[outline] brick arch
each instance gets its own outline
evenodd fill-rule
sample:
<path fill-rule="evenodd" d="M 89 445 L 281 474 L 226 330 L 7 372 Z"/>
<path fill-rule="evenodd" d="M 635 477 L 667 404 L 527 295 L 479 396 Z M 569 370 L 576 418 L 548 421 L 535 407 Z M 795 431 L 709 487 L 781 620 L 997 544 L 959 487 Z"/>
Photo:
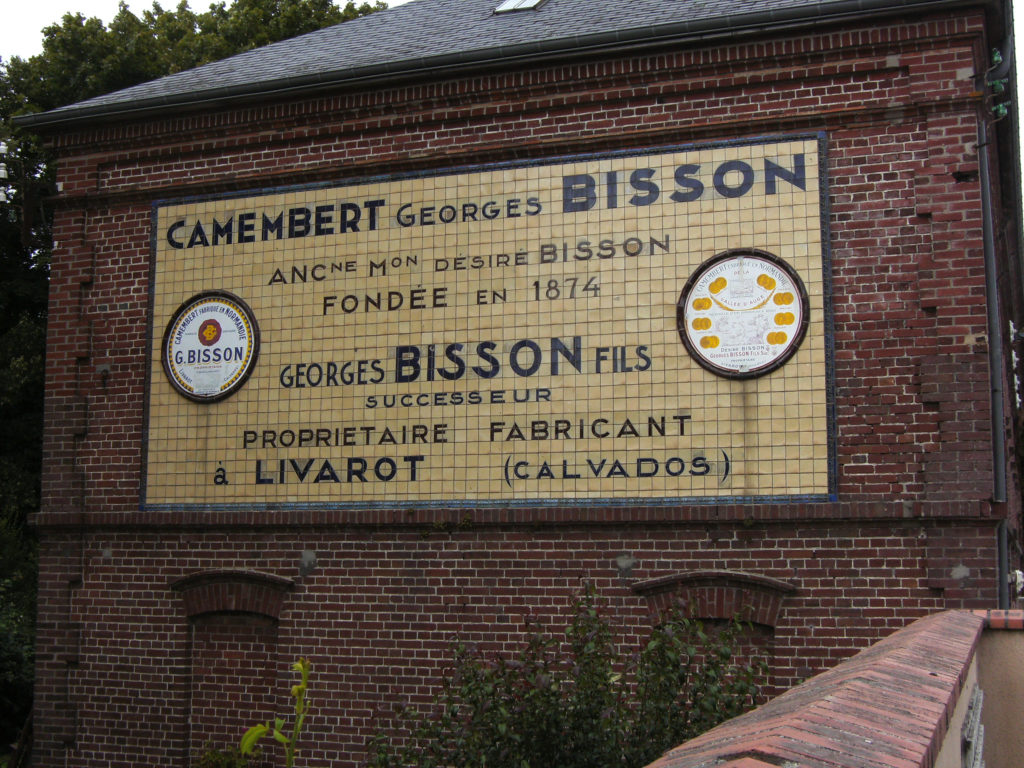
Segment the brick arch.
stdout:
<path fill-rule="evenodd" d="M 758 574 L 724 570 L 700 570 L 671 575 L 633 584 L 633 591 L 646 599 L 652 616 L 657 617 L 682 600 L 696 619 L 730 620 L 736 615 L 746 621 L 772 628 L 776 626 L 784 598 L 796 592 L 796 587 L 789 582 Z"/>
<path fill-rule="evenodd" d="M 270 574 L 253 571 L 216 570 L 195 573 L 172 582 L 168 587 L 182 595 L 187 616 L 191 619 L 212 614 L 253 614 L 269 618 L 275 622 L 279 619 L 285 597 L 294 587 L 294 581 Z"/>
<path fill-rule="evenodd" d="M 188 715 L 191 726 L 185 735 L 189 764 L 193 764 L 207 747 L 221 748 L 236 743 L 240 724 L 257 722 L 279 708 L 278 677 L 282 665 L 278 650 L 278 624 L 286 596 L 295 586 L 291 580 L 262 572 L 234 570 L 213 570 L 194 573 L 170 583 L 169 588 L 182 596 L 189 627 L 189 681 Z"/>

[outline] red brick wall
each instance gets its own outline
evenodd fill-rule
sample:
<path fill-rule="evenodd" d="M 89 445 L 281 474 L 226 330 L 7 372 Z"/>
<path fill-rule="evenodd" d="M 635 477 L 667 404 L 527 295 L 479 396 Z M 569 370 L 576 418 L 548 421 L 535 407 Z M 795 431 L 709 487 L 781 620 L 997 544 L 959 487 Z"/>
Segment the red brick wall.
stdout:
<path fill-rule="evenodd" d="M 266 618 L 247 615 L 222 615 L 196 617 L 190 629 L 190 688 L 186 706 L 190 713 L 188 742 L 191 748 L 191 756 L 194 761 L 210 746 L 237 744 L 240 730 L 259 723 L 266 723 L 271 713 L 284 714 L 289 701 L 283 686 L 277 686 L 278 643 L 276 623 Z M 269 743 L 260 751 L 269 752 Z"/>
<path fill-rule="evenodd" d="M 270 702 L 291 683 L 287 666 L 297 655 L 310 655 L 315 666 L 311 743 L 321 765 L 355 766 L 363 743 L 395 704 L 427 697 L 454 634 L 502 648 L 515 645 L 529 615 L 557 623 L 583 581 L 593 582 L 633 638 L 648 626 L 648 603 L 631 585 L 696 569 L 739 571 L 789 582 L 770 640 L 774 691 L 827 667 L 918 616 L 946 607 L 994 607 L 996 590 L 995 528 L 1004 514 L 1016 525 L 1020 504 L 993 505 L 990 406 L 976 119 L 984 109 L 973 73 L 983 71 L 986 41 L 979 15 L 913 21 L 547 67 L 91 128 L 53 135 L 63 188 L 51 285 L 41 573 L 36 757 L 40 766 L 182 765 L 208 734 L 226 738 L 231 723 L 213 716 L 221 700 L 211 694 L 194 731 L 188 725 L 200 668 L 215 674 L 213 645 L 197 644 L 195 632 L 235 634 L 251 654 L 224 662 L 242 677 L 246 700 Z M 473 163 L 813 130 L 826 132 L 829 172 L 838 457 L 837 503 L 574 508 L 245 512 L 140 512 L 151 202 L 155 199 Z M 172 582 L 210 570 L 255 571 L 295 581 L 276 621 L 196 623 Z M 249 707 L 235 711 L 239 735 L 249 723 Z M 615 558 L 625 553 L 636 563 L 621 572 Z M 271 661 L 276 681 L 259 680 Z"/>

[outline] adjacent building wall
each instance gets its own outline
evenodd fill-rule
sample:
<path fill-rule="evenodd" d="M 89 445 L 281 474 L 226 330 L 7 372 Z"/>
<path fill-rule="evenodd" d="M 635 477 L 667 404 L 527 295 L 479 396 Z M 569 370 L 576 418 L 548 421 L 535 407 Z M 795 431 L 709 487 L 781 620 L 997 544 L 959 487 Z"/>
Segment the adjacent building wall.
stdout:
<path fill-rule="evenodd" d="M 322 765 L 355 766 L 364 742 L 399 703 L 428 697 L 449 641 L 456 634 L 500 648 L 515 645 L 529 617 L 557 623 L 584 582 L 593 583 L 624 624 L 626 639 L 643 634 L 654 600 L 632 586 L 692 571 L 744 574 L 728 603 L 701 602 L 711 618 L 772 595 L 778 610 L 754 614 L 772 657 L 771 690 L 779 691 L 850 655 L 920 615 L 948 607 L 992 607 L 996 598 L 996 525 L 1007 515 L 1016 531 L 1018 503 L 993 504 L 989 380 L 977 136 L 988 41 L 980 14 L 970 12 L 629 54 L 328 93 L 321 97 L 140 117 L 133 122 L 79 126 L 50 138 L 60 158 L 61 193 L 51 285 L 43 510 L 38 517 L 41 545 L 36 761 L 43 766 L 183 765 L 208 742 L 231 742 L 263 707 L 283 706 L 290 660 L 306 654 L 317 669 L 310 743 Z M 470 505 L 354 508 L 140 509 L 151 326 L 166 319 L 149 317 L 152 205 L 162 200 L 492 163 L 820 131 L 827 149 L 834 380 L 835 500 L 779 503 Z M 224 591 L 190 592 L 180 580 L 211 572 L 223 575 Z M 704 588 L 680 581 L 676 593 L 700 604 Z M 235 669 L 237 685 L 203 687 Z"/>

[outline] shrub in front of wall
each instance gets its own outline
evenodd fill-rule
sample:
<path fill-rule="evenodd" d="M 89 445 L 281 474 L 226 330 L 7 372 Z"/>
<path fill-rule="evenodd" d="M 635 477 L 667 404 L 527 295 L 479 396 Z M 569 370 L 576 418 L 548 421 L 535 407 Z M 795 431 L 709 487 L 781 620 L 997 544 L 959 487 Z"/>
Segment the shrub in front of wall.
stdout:
<path fill-rule="evenodd" d="M 679 607 L 669 612 L 639 650 L 627 657 L 620 654 L 611 625 L 590 589 L 574 602 L 572 618 L 562 638 L 533 625 L 521 649 L 513 655 L 488 655 L 471 645 L 457 641 L 452 648 L 451 669 L 444 676 L 441 691 L 428 711 L 409 708 L 401 713 L 395 730 L 379 732 L 369 743 L 368 768 L 480 768 L 639 768 L 674 746 L 752 707 L 758 701 L 765 665 L 762 660 L 738 663 L 734 650 L 744 627 L 735 619 L 719 631 L 710 630 Z"/>

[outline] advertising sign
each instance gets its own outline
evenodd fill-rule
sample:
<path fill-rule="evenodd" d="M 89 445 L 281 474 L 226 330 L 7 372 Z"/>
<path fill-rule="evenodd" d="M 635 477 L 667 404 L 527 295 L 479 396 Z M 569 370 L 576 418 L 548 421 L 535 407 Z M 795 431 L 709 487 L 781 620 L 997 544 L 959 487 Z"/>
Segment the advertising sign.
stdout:
<path fill-rule="evenodd" d="M 151 358 L 143 505 L 148 508 L 249 508 L 606 503 L 668 504 L 750 500 L 827 499 L 834 493 L 823 139 L 812 136 L 690 146 L 650 152 L 605 154 L 160 203 L 153 211 Z"/>

